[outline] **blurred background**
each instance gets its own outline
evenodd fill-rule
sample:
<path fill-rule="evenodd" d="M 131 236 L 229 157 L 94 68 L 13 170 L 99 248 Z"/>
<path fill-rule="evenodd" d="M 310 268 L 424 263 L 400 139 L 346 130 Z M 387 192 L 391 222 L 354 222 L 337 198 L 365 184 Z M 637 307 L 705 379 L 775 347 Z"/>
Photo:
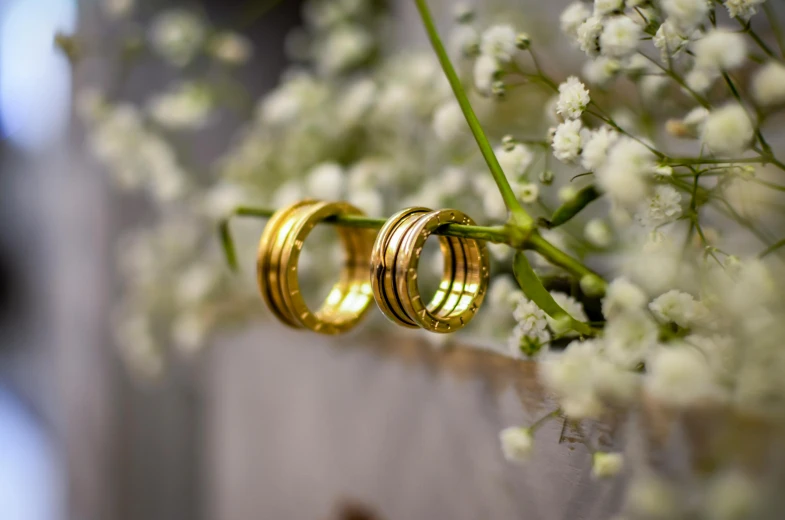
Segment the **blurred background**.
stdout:
<path fill-rule="evenodd" d="M 100 22 L 100 4 L 94 0 L 1 0 L 0 5 L 0 409 L 0 517 L 4 520 L 106 519 L 129 520 L 300 518 L 474 519 L 479 518 L 603 518 L 617 506 L 621 483 L 589 480 L 589 455 L 582 445 L 563 446 L 569 434 L 557 420 L 537 434 L 545 438 L 530 467 L 512 467 L 504 461 L 497 443 L 500 428 L 533 420 L 549 410 L 525 366 L 482 351 L 433 350 L 416 339 L 385 338 L 372 344 L 358 336 L 339 349 L 330 340 L 286 330 L 272 322 L 221 336 L 203 355 L 181 359 L 160 379 L 144 382 L 131 378 L 113 346 L 111 305 L 120 290 L 114 264 L 115 239 L 127 225 L 148 219 L 144 202 L 117 195 L 83 150 L 84 135 L 72 117 L 72 94 L 84 83 L 115 77 L 115 64 L 94 60 L 74 76 L 66 58 L 53 44 L 54 35 L 86 31 L 94 36 L 113 29 Z M 301 23 L 301 5 L 296 1 L 203 0 L 184 5 L 202 10 L 216 27 L 229 26 L 251 39 L 257 52 L 241 73 L 241 81 L 255 96 L 275 86 L 285 65 L 284 34 Z M 166 73 L 151 65 L 123 84 L 125 97 L 141 96 L 148 81 Z M 404 0 L 392 6 L 400 26 L 422 41 L 414 7 Z M 223 146 L 221 126 L 232 127 L 231 119 L 200 138 L 199 151 L 209 157 Z M 141 2 L 134 21 L 142 24 L 159 9 L 180 3 Z M 432 2 L 445 10 L 451 2 Z"/>

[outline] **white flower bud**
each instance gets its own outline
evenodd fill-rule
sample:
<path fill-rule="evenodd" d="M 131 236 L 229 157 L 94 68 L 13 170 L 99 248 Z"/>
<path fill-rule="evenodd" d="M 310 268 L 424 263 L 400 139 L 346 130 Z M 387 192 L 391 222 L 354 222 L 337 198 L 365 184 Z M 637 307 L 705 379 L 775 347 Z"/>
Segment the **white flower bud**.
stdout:
<path fill-rule="evenodd" d="M 434 113 L 432 126 L 435 134 L 443 143 L 455 143 L 468 134 L 468 125 L 459 104 L 454 100 L 450 100 L 438 107 Z"/>
<path fill-rule="evenodd" d="M 493 83 L 500 71 L 500 65 L 496 59 L 482 53 L 475 61 L 473 72 L 474 83 L 478 91 L 486 95 L 490 94 Z"/>
<path fill-rule="evenodd" d="M 585 3 L 580 1 L 575 1 L 566 8 L 560 15 L 560 23 L 562 32 L 572 38 L 577 39 L 578 35 L 578 28 L 588 19 L 591 14 L 591 12 Z"/>
<path fill-rule="evenodd" d="M 623 467 L 623 455 L 620 453 L 616 453 L 594 452 L 592 459 L 592 473 L 594 477 L 601 478 L 607 478 L 617 475 Z"/>
<path fill-rule="evenodd" d="M 530 429 L 521 427 L 510 427 L 501 431 L 499 435 L 501 445 L 504 456 L 508 461 L 519 463 L 528 461 L 532 451 L 534 439 Z"/>
<path fill-rule="evenodd" d="M 534 159 L 533 155 L 527 146 L 518 143 L 509 148 L 504 145 L 497 147 L 494 151 L 498 161 L 507 177 L 515 179 L 524 175 Z"/>
<path fill-rule="evenodd" d="M 752 87 L 753 96 L 760 106 L 771 106 L 785 104 L 785 66 L 778 62 L 771 61 L 760 69 L 753 78 Z"/>
<path fill-rule="evenodd" d="M 707 15 L 709 10 L 709 3 L 705 0 L 661 0 L 662 8 L 667 15 L 669 20 L 684 32 L 691 31 L 702 22 Z"/>
<path fill-rule="evenodd" d="M 605 56 L 616 58 L 622 58 L 630 55 L 637 49 L 642 33 L 641 27 L 631 19 L 625 16 L 616 16 L 611 18 L 606 22 L 599 39 L 600 52 Z"/>
<path fill-rule="evenodd" d="M 727 156 L 733 156 L 742 153 L 749 147 L 753 137 L 754 129 L 747 113 L 743 107 L 735 103 L 732 103 L 711 111 L 705 123 L 702 136 L 702 142 L 714 155 Z"/>
<path fill-rule="evenodd" d="M 695 62 L 696 68 L 708 71 L 722 71 L 731 70 L 740 66 L 746 60 L 746 41 L 741 34 L 724 29 L 714 29 L 708 33 L 694 44 Z"/>
<path fill-rule="evenodd" d="M 483 55 L 489 56 L 500 62 L 505 63 L 509 62 L 518 49 L 516 45 L 516 32 L 511 25 L 495 25 L 485 30 L 481 37 L 480 50 Z"/>
<path fill-rule="evenodd" d="M 592 219 L 586 223 L 584 230 L 584 237 L 593 245 L 597 247 L 604 248 L 610 246 L 613 240 L 613 236 L 610 227 L 602 219 Z"/>
<path fill-rule="evenodd" d="M 558 87 L 559 95 L 556 106 L 556 112 L 560 115 L 567 119 L 575 119 L 579 118 L 590 102 L 589 92 L 576 76 L 571 76 Z"/>
<path fill-rule="evenodd" d="M 570 164 L 576 161 L 581 151 L 582 145 L 582 138 L 581 136 L 582 124 L 580 120 L 577 119 L 564 122 L 557 127 L 553 137 L 552 144 L 554 155 L 560 161 Z"/>

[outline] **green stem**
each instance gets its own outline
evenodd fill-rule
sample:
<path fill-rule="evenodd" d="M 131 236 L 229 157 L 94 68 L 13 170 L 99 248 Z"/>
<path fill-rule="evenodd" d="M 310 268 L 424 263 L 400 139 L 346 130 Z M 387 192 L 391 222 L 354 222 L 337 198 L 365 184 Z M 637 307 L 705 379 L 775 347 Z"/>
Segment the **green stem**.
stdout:
<path fill-rule="evenodd" d="M 741 95 L 738 89 L 727 72 L 723 72 L 723 78 L 732 95 L 743 109 L 747 112 L 750 121 L 754 121 L 753 115 L 746 109 Z M 760 125 L 755 124 L 755 134 L 765 154 L 771 155 L 771 149 L 764 137 L 760 129 Z"/>
<path fill-rule="evenodd" d="M 508 245 L 516 249 L 532 249 L 540 254 L 553 264 L 564 269 L 579 278 L 589 275 L 600 277 L 579 261 L 555 247 L 536 232 L 526 233 L 514 226 L 494 226 L 490 227 L 449 224 L 439 228 L 433 233 L 442 236 L 452 236 Z M 233 270 L 237 270 L 237 259 L 234 245 L 229 226 L 231 219 L 235 217 L 268 218 L 276 212 L 270 209 L 241 206 L 236 208 L 225 218 L 218 223 L 219 233 L 227 262 Z M 328 224 L 349 227 L 373 229 L 380 229 L 387 220 L 353 215 L 338 215 L 324 220 Z"/>
<path fill-rule="evenodd" d="M 536 420 L 527 428 L 533 433 L 537 431 L 536 430 L 546 423 L 551 419 L 558 417 L 561 412 L 561 408 L 557 408 Z"/>
<path fill-rule="evenodd" d="M 785 239 L 782 239 L 768 247 L 759 254 L 759 258 L 762 258 L 774 252 L 785 245 Z"/>
<path fill-rule="evenodd" d="M 654 59 L 641 52 L 639 54 L 648 60 L 663 71 L 668 76 L 675 81 L 693 97 L 699 104 L 705 108 L 710 108 L 711 106 L 708 100 L 704 97 L 689 87 L 684 79 L 669 66 L 667 68 L 663 66 Z"/>
<path fill-rule="evenodd" d="M 764 3 L 762 7 L 771 28 L 772 32 L 775 36 L 781 55 L 785 58 L 785 37 L 783 37 L 783 33 L 781 28 L 777 22 L 776 18 L 769 3 Z"/>
<path fill-rule="evenodd" d="M 535 251 L 548 260 L 552 264 L 562 268 L 578 277 L 579 279 L 585 276 L 599 276 L 576 259 L 557 248 L 537 233 L 532 233 L 526 241 L 525 248 Z"/>
<path fill-rule="evenodd" d="M 500 191 L 505 204 L 511 215 L 512 222 L 526 231 L 534 229 L 534 220 L 519 203 L 495 155 L 488 139 L 470 103 L 460 80 L 451 62 L 437 31 L 432 15 L 425 0 L 415 0 L 418 9 L 424 26 L 430 41 L 456 98 L 491 173 Z"/>
<path fill-rule="evenodd" d="M 750 22 L 745 22 L 739 18 L 738 22 L 742 27 L 745 33 L 747 33 L 751 38 L 761 49 L 766 54 L 773 59 L 777 60 L 778 58 L 772 50 L 759 36 L 752 28 Z"/>
<path fill-rule="evenodd" d="M 699 165 L 706 164 L 726 164 L 730 166 L 734 164 L 755 164 L 768 163 L 772 162 L 771 159 L 764 157 L 755 157 L 731 159 L 725 159 L 694 157 L 678 157 L 674 158 L 669 158 L 665 164 L 676 167 L 677 166 Z"/>

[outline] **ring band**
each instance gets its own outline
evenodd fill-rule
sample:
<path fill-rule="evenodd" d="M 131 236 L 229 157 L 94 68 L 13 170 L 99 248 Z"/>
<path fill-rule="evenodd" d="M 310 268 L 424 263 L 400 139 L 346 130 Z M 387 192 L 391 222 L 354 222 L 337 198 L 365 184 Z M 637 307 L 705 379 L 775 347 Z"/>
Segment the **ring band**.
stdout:
<path fill-rule="evenodd" d="M 395 293 L 394 270 L 396 256 L 404 237 L 407 225 L 431 210 L 423 207 L 411 207 L 398 212 L 388 219 L 378 233 L 373 247 L 371 259 L 371 284 L 374 297 L 379 308 L 387 317 L 395 323 L 408 328 L 418 328 L 417 323 L 407 317 L 401 306 Z"/>
<path fill-rule="evenodd" d="M 483 301 L 489 277 L 487 248 L 484 243 L 469 239 L 443 236 L 439 237 L 440 248 L 444 259 L 444 272 L 438 289 L 427 306 L 421 300 L 417 280 L 417 267 L 424 242 L 436 228 L 444 224 L 452 223 L 473 224 L 471 219 L 457 210 L 432 211 L 421 207 L 412 207 L 398 212 L 387 221 L 378 234 L 372 251 L 371 284 L 375 300 L 384 314 L 395 323 L 410 328 L 422 327 L 435 332 L 454 332 L 469 322 Z"/>
<path fill-rule="evenodd" d="M 346 254 L 339 281 L 334 285 L 322 306 L 315 313 L 308 308 L 301 293 L 298 278 L 298 260 L 306 238 L 311 231 L 319 222 L 336 215 L 364 215 L 359 209 L 345 202 L 328 202 L 306 200 L 294 204 L 275 213 L 266 226 L 260 239 L 257 261 L 257 279 L 260 292 L 266 304 L 280 321 L 294 328 L 305 328 L 324 334 L 337 334 L 347 331 L 356 325 L 368 309 L 373 296 L 367 273 L 367 266 L 370 261 L 373 244 L 373 232 L 366 229 L 338 227 L 339 235 Z"/>
<path fill-rule="evenodd" d="M 423 302 L 420 296 L 417 280 L 417 270 L 424 243 L 434 231 L 442 225 L 455 223 L 466 225 L 474 225 L 474 221 L 460 211 L 449 209 L 432 211 L 420 217 L 409 229 L 396 262 L 396 291 L 403 307 L 409 317 L 419 325 L 429 331 L 443 333 L 453 332 L 468 324 L 475 315 L 484 299 L 489 281 L 489 258 L 486 244 L 473 239 L 458 238 L 457 241 L 463 253 L 463 267 L 457 265 L 455 271 L 464 274 L 464 278 L 454 279 L 447 284 L 444 279 L 439 292 L 444 294 L 445 302 L 441 309 L 434 309 Z M 457 259 L 459 255 L 454 255 L 452 259 Z"/>

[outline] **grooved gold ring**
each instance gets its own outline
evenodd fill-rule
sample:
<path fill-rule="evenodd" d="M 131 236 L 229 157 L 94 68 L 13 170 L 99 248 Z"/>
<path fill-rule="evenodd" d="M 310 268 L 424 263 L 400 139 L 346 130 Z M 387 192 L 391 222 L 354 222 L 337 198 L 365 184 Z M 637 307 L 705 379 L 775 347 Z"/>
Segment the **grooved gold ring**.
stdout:
<path fill-rule="evenodd" d="M 298 276 L 298 260 L 306 237 L 319 222 L 336 215 L 365 215 L 359 209 L 345 202 L 326 202 L 314 200 L 305 200 L 277 211 L 268 222 L 260 238 L 257 260 L 257 279 L 260 293 L 268 307 L 284 323 L 295 328 L 305 328 L 324 334 L 337 334 L 347 331 L 356 325 L 368 309 L 373 298 L 367 269 L 370 261 L 373 244 L 373 231 L 365 229 L 338 227 L 339 236 L 346 253 L 339 280 L 333 287 L 321 307 L 314 312 L 309 309 L 300 291 Z"/>
<path fill-rule="evenodd" d="M 391 217 L 381 229 L 374 244 L 371 259 L 371 284 L 376 302 L 385 315 L 397 324 L 412 328 L 421 327 L 429 331 L 443 333 L 454 332 L 469 323 L 479 308 L 485 296 L 489 279 L 489 259 L 486 244 L 473 239 L 439 236 L 440 247 L 444 260 L 444 273 L 438 289 L 429 303 L 423 302 L 419 291 L 417 270 L 424 243 L 433 232 L 441 226 L 452 223 L 470 225 L 475 222 L 459 210 L 448 209 L 432 211 L 427 208 L 413 207 L 401 211 Z"/>

